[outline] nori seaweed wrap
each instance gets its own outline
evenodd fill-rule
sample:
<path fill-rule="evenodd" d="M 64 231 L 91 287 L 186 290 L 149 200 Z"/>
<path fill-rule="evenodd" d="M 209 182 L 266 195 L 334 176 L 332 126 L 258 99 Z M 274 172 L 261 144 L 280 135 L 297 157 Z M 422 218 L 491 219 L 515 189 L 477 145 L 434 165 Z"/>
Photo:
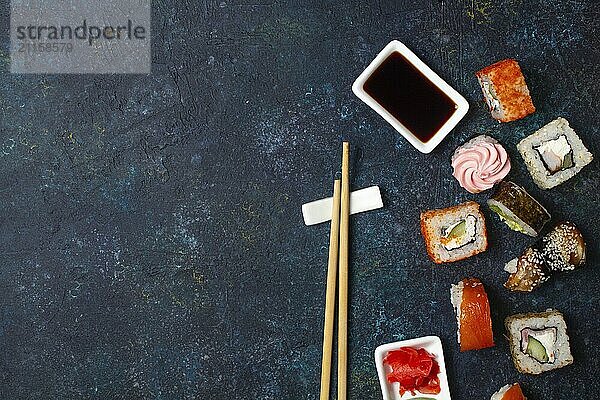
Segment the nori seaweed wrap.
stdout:
<path fill-rule="evenodd" d="M 492 211 L 498 214 L 503 221 L 512 229 L 534 237 L 538 235 L 544 226 L 551 218 L 549 213 L 543 206 L 521 187 L 510 181 L 503 181 L 499 185 L 495 193 L 488 201 L 488 205 Z"/>

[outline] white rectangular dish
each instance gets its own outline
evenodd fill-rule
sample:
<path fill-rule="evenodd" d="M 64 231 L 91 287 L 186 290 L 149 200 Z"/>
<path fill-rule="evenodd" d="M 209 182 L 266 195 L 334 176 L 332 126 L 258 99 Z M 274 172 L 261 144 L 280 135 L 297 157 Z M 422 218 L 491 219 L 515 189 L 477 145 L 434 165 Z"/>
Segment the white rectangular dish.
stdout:
<path fill-rule="evenodd" d="M 383 397 L 384 400 L 408 400 L 416 398 L 429 398 L 437 400 L 451 400 L 446 371 L 442 345 L 439 337 L 435 336 L 427 336 L 419 338 L 395 342 L 382 345 L 376 348 L 375 353 L 375 361 Z M 413 396 L 408 392 L 401 397 L 399 391 L 399 383 L 389 383 L 387 379 L 388 372 L 391 372 L 391 368 L 385 366 L 383 361 L 387 353 L 393 350 L 396 350 L 402 347 L 423 348 L 435 357 L 435 361 L 438 363 L 440 371 L 439 375 L 441 392 L 437 395 L 423 394 L 417 393 Z"/>
<path fill-rule="evenodd" d="M 395 40 L 389 43 L 375 58 L 353 83 L 352 89 L 356 96 L 364 102 L 381 116 L 389 123 L 418 150 L 423 153 L 429 153 L 439 144 L 467 113 L 469 106 L 465 98 L 454 89 L 422 61 L 407 47 L 399 41 Z M 455 103 L 456 107 L 454 112 L 437 131 L 430 139 L 424 142 L 419 139 L 395 117 L 385 108 L 366 92 L 364 85 L 370 77 L 385 60 L 394 52 L 398 52 L 415 68 L 428 80 Z"/>

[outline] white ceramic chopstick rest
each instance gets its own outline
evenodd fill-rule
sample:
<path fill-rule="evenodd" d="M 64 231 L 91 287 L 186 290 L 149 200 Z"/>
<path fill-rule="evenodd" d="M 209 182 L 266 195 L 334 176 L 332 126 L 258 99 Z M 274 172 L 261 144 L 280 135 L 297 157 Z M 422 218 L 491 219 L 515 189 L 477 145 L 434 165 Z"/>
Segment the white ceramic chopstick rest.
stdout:
<path fill-rule="evenodd" d="M 350 215 L 382 208 L 383 204 L 379 187 L 377 186 L 373 186 L 351 192 L 350 197 Z M 326 198 L 303 204 L 302 211 L 304 221 L 307 226 L 322 223 L 331 220 L 333 197 Z"/>

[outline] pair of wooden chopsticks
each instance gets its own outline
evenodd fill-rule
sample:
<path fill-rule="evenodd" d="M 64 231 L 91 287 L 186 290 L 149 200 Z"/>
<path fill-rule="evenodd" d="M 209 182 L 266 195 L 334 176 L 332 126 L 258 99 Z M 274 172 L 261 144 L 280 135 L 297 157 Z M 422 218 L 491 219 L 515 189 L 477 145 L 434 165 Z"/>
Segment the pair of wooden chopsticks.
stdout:
<path fill-rule="evenodd" d="M 342 157 L 342 178 L 334 180 L 334 187 L 328 264 L 323 347 L 321 378 L 320 400 L 325 400 L 329 399 L 331 370 L 335 306 L 336 273 L 339 267 L 338 330 L 338 379 L 337 400 L 346 400 L 347 394 L 347 356 L 348 302 L 348 256 L 349 242 L 348 238 L 349 226 L 350 204 L 349 165 L 350 150 L 348 142 L 343 142 Z"/>

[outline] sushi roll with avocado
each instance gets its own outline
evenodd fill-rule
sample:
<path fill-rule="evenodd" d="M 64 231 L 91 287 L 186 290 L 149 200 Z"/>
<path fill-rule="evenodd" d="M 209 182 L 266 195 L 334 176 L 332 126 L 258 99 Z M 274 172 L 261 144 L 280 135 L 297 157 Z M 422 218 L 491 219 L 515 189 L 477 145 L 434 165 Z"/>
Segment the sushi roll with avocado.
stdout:
<path fill-rule="evenodd" d="M 519 383 L 515 383 L 511 385 L 506 385 L 497 392 L 493 394 L 490 400 L 527 400 L 522 391 Z"/>
<path fill-rule="evenodd" d="M 500 219 L 508 225 L 513 230 L 521 232 L 530 236 L 537 236 L 544 226 L 550 219 L 551 217 L 547 210 L 524 189 L 515 183 L 508 181 L 503 181 L 499 185 L 495 193 L 488 201 L 488 205 L 492 211 L 499 215 Z"/>
<path fill-rule="evenodd" d="M 429 210 L 422 213 L 420 218 L 421 230 L 425 240 L 427 251 L 431 259 L 436 263 L 452 262 L 464 259 L 485 251 L 488 246 L 485 220 L 478 203 L 471 201 L 443 209 Z"/>
<path fill-rule="evenodd" d="M 512 291 L 531 292 L 549 279 L 552 274 L 557 272 L 570 271 L 584 264 L 586 256 L 586 245 L 582 234 L 573 223 L 565 221 L 556 225 L 553 230 L 528 249 L 519 257 L 508 262 L 504 269 L 511 274 L 504 286 Z"/>
<path fill-rule="evenodd" d="M 573 363 L 573 357 L 570 350 L 569 340 L 566 323 L 561 312 L 554 310 L 550 310 L 540 313 L 517 314 L 506 318 L 505 325 L 509 339 L 512 358 L 516 368 L 522 373 L 533 374 L 540 374 L 544 372 L 564 367 Z"/>
<path fill-rule="evenodd" d="M 549 189 L 561 184 L 579 173 L 581 169 L 592 161 L 593 157 L 574 130 L 569 125 L 568 121 L 563 118 L 558 118 L 522 140 L 517 146 L 535 183 L 542 189 Z"/>

